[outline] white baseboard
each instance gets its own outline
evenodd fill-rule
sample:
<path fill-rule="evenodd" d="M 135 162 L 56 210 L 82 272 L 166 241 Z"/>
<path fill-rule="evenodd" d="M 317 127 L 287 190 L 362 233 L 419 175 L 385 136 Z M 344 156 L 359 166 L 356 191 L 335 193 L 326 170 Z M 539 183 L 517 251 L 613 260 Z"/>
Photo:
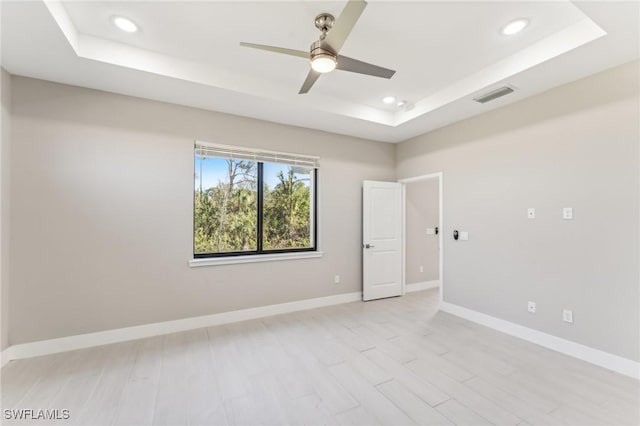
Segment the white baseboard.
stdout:
<path fill-rule="evenodd" d="M 555 336 L 485 314 L 447 302 L 440 302 L 440 310 L 519 338 L 596 365 L 619 373 L 640 380 L 640 363 L 606 352 Z"/>
<path fill-rule="evenodd" d="M 104 331 L 15 345 L 9 347 L 1 352 L 1 366 L 5 366 L 8 361 L 110 344 L 201 328 L 287 313 L 304 310 L 358 301 L 362 300 L 362 292 L 354 292 L 316 298 L 227 312 L 202 316 Z"/>
<path fill-rule="evenodd" d="M 11 353 L 12 353 L 11 348 L 12 347 L 8 347 L 4 350 L 0 352 L 0 368 L 4 367 L 7 363 L 13 359 Z"/>
<path fill-rule="evenodd" d="M 405 292 L 408 293 L 436 288 L 440 287 L 440 280 L 433 280 L 431 281 L 426 281 L 408 284 L 406 284 L 405 288 Z"/>

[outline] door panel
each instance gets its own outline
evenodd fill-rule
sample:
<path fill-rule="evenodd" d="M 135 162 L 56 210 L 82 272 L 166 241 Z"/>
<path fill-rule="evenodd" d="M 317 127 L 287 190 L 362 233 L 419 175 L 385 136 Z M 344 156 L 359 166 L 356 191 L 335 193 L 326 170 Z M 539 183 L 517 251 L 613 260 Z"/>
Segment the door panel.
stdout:
<path fill-rule="evenodd" d="M 395 238 L 395 232 L 394 225 L 397 220 L 394 202 L 394 188 L 374 188 L 371 189 L 371 198 L 372 208 L 375 213 L 371 215 L 372 224 L 371 229 L 371 239 L 380 240 L 391 239 Z"/>
<path fill-rule="evenodd" d="M 363 300 L 370 300 L 401 295 L 402 289 L 401 277 L 402 219 L 402 187 L 400 183 L 390 182 L 364 181 L 363 186 Z"/>

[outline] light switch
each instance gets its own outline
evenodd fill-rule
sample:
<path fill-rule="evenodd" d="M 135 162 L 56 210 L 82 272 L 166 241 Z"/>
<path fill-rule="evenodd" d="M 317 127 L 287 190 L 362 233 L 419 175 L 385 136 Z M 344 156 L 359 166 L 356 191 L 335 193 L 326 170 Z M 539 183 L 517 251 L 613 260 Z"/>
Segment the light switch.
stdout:
<path fill-rule="evenodd" d="M 469 238 L 469 233 L 465 231 L 461 231 L 459 234 L 460 236 L 460 240 L 465 241 L 467 241 Z"/>
<path fill-rule="evenodd" d="M 563 310 L 563 321 L 570 323 L 573 323 L 573 312 L 570 310 L 565 310 L 567 309 Z"/>
<path fill-rule="evenodd" d="M 528 208 L 527 213 L 527 218 L 530 219 L 535 219 L 535 208 Z"/>
<path fill-rule="evenodd" d="M 435 235 L 435 228 L 427 228 L 426 230 L 426 234 L 429 235 Z"/>
<path fill-rule="evenodd" d="M 568 220 L 572 220 L 573 218 L 573 208 L 569 207 L 565 208 L 563 208 L 563 219 Z"/>

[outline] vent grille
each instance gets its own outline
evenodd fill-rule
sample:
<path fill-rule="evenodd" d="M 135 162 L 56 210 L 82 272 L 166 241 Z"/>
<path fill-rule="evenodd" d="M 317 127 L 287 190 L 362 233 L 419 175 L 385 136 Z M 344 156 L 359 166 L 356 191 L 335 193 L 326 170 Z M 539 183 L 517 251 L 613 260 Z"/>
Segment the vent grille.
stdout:
<path fill-rule="evenodd" d="M 508 86 L 504 86 L 499 88 L 479 96 L 472 99 L 475 101 L 483 104 L 496 99 L 514 92 L 513 88 Z"/>

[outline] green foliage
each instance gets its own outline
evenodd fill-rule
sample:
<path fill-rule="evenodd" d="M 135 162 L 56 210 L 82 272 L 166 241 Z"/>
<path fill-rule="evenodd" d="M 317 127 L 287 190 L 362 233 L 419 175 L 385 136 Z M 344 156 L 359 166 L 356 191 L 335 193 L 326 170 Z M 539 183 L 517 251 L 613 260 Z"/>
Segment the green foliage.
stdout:
<path fill-rule="evenodd" d="M 257 246 L 256 236 L 257 222 L 256 212 L 257 206 L 256 177 L 256 166 L 254 162 L 227 160 L 227 178 L 224 182 L 220 182 L 214 187 L 203 191 L 196 189 L 194 196 L 194 245 L 195 253 L 205 253 L 246 251 L 255 250 Z"/>
<path fill-rule="evenodd" d="M 264 232 L 263 249 L 302 248 L 310 246 L 310 193 L 309 186 L 296 176 L 291 166 L 286 175 L 280 171 L 278 176 L 279 182 L 271 192 L 265 187 L 264 217 L 263 222 Z"/>
<path fill-rule="evenodd" d="M 227 160 L 228 173 L 225 182 L 221 181 L 214 187 L 204 190 L 196 189 L 194 195 L 194 253 L 215 253 L 257 250 L 257 184 L 256 163 L 236 160 Z M 301 175 L 289 167 L 287 173 L 279 172 L 278 182 L 273 189 L 264 187 L 263 250 L 310 247 L 310 190 Z"/>

